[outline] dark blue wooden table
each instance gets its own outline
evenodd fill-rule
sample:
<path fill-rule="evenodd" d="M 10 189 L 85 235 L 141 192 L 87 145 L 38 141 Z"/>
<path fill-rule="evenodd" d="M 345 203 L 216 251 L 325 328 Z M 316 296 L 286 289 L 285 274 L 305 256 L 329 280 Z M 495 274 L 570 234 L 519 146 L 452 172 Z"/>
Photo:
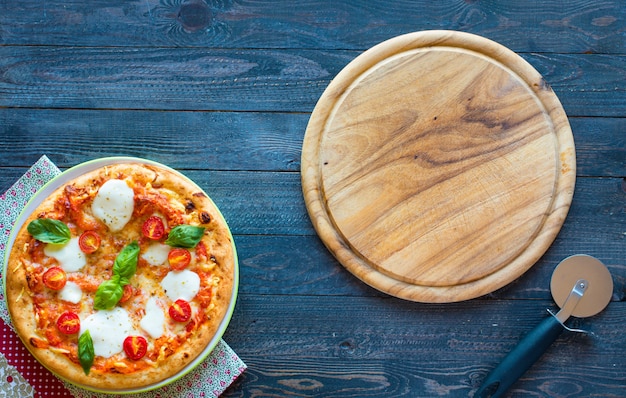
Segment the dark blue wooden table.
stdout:
<path fill-rule="evenodd" d="M 0 193 L 44 153 L 62 169 L 99 157 L 120 155 L 149 158 L 180 170 L 201 185 L 214 199 L 232 228 L 238 249 L 241 273 L 240 292 L 234 316 L 224 338 L 250 367 L 224 395 L 231 397 L 289 396 L 310 397 L 471 397 L 485 376 L 554 305 L 549 290 L 550 274 L 563 258 L 580 252 L 596 256 L 609 267 L 615 283 L 612 301 L 602 314 L 573 324 L 593 332 L 593 336 L 565 332 L 510 392 L 511 397 L 626 397 L 626 105 L 626 6 L 621 0 L 441 1 L 277 1 L 181 0 L 110 1 L 0 0 Z M 300 187 L 300 157 L 303 135 L 314 105 L 330 81 L 348 62 L 375 44 L 400 34 L 427 29 L 451 29 L 483 35 L 516 51 L 543 75 L 563 104 L 573 129 L 577 158 L 577 182 L 572 207 L 558 237 L 546 254 L 521 278 L 488 296 L 453 304 L 422 304 L 395 299 L 362 284 L 335 261 L 317 237 L 306 211 Z"/>

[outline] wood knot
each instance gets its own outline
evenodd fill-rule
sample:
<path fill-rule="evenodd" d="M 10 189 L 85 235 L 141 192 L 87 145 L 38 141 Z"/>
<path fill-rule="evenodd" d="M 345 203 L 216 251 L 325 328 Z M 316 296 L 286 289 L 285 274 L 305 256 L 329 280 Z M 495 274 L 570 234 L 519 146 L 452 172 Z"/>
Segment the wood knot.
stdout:
<path fill-rule="evenodd" d="M 355 342 L 350 339 L 340 342 L 339 346 L 342 352 L 345 353 L 350 354 L 350 355 L 354 353 L 356 349 L 356 345 Z"/>
<path fill-rule="evenodd" d="M 210 9 L 207 3 L 202 0 L 190 0 L 182 3 L 178 12 L 177 17 L 178 20 L 186 31 L 193 32 L 204 29 L 210 26 L 212 18 Z"/>

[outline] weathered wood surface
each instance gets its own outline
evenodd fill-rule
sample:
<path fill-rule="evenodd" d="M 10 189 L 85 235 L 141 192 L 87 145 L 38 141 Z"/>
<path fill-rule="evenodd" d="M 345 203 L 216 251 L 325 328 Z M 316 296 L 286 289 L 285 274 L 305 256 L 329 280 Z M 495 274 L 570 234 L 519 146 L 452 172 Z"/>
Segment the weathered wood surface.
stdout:
<path fill-rule="evenodd" d="M 300 179 L 297 173 L 256 172 L 252 174 L 239 172 L 214 172 L 182 170 L 208 192 L 221 210 L 235 235 L 242 275 L 241 292 L 245 294 L 356 296 L 386 296 L 358 281 L 338 264 L 316 236 L 307 214 L 300 189 Z M 573 204 L 567 219 L 554 244 L 535 266 L 515 282 L 489 295 L 486 299 L 550 299 L 549 281 L 553 268 L 564 258 L 575 253 L 586 253 L 596 256 L 606 264 L 613 274 L 615 286 L 613 302 L 626 300 L 626 275 L 624 271 L 624 230 L 626 215 L 623 209 L 625 192 L 622 178 L 580 178 L 576 187 Z M 3 191 L 25 171 L 20 168 L 5 168 L 0 176 L 0 186 Z M 482 301 L 476 300 L 471 304 L 478 305 Z"/>
<path fill-rule="evenodd" d="M 346 50 L 275 49 L 200 49 L 194 48 L 62 47 L 56 46 L 0 46 L 0 106 L 12 107 L 97 109 L 104 108 L 127 109 L 231 111 L 311 112 L 323 91 L 334 76 L 361 52 Z M 569 117 L 584 116 L 622 116 L 626 111 L 626 55 L 589 54 L 520 53 L 543 76 L 556 93 Z"/>
<path fill-rule="evenodd" d="M 530 329 L 544 318 L 553 304 L 545 300 L 527 301 L 494 300 L 475 306 L 468 302 L 442 305 L 424 304 L 418 306 L 391 298 L 382 300 L 362 297 L 300 297 L 297 301 L 283 295 L 242 298 L 234 317 L 234 327 L 225 335 L 227 339 L 253 353 L 251 371 L 247 372 L 238 383 L 251 385 L 251 389 L 272 396 L 365 396 L 404 397 L 471 396 L 487 373 Z M 615 324 L 623 319 L 623 306 L 610 304 L 609 310 L 594 319 L 577 322 L 576 326 L 587 329 L 595 335 L 565 334 L 545 353 L 540 362 L 525 375 L 523 382 L 512 388 L 510 397 L 561 396 L 588 397 L 596 391 L 603 397 L 621 397 L 626 391 L 622 355 L 626 344 Z M 593 358 L 593 364 L 573 364 L 570 358 Z M 234 387 L 229 396 L 245 396 Z M 277 335 L 283 336 L 279 342 L 272 338 Z"/>
<path fill-rule="evenodd" d="M 129 2 L 123 0 L 82 2 L 43 1 L 4 2 L 0 16 L 0 45 L 30 45 L 160 47 L 180 46 L 197 47 L 353 49 L 362 50 L 388 38 L 415 30 L 446 29 L 472 32 L 502 42 L 517 52 L 582 53 L 622 53 L 624 42 L 623 34 L 626 11 L 621 0 L 607 0 L 600 2 L 592 0 L 532 0 L 521 3 L 511 1 L 493 2 L 446 0 L 431 2 L 369 0 L 358 2 L 346 0 L 323 2 L 312 0 L 299 1 L 296 8 L 291 0 L 278 0 L 259 2 L 228 0 L 152 0 Z"/>
<path fill-rule="evenodd" d="M 142 156 L 148 149 L 153 159 L 179 169 L 282 171 L 298 172 L 300 168 L 302 141 L 310 113 L 258 112 L 204 112 L 125 110 L 99 110 L 0 108 L 0 132 L 5 139 L 0 141 L 1 167 L 16 166 L 26 168 L 36 161 L 42 153 L 48 154 L 60 168 L 67 168 L 90 159 L 109 155 Z M 622 177 L 626 175 L 626 119 L 614 117 L 595 117 L 585 118 L 569 117 L 575 143 L 578 177 Z"/>
<path fill-rule="evenodd" d="M 2 192 L 44 152 L 63 169 L 96 157 L 119 155 L 144 156 L 182 170 L 209 192 L 232 227 L 239 252 L 241 272 L 240 299 L 225 338 L 250 367 L 225 396 L 343 396 L 469 397 L 504 354 L 553 307 L 548 287 L 551 272 L 561 259 L 575 253 L 589 253 L 607 263 L 616 282 L 612 301 L 604 314 L 573 324 L 594 331 L 595 337 L 565 333 L 511 391 L 511 397 L 621 397 L 626 396 L 625 340 L 622 327 L 626 322 L 626 73 L 626 8 L 620 0 L 497 2 L 449 0 L 435 2 L 393 1 L 290 1 L 174 0 L 67 2 L 69 1 L 0 1 L 0 188 Z M 480 34 L 515 50 L 541 73 L 561 101 L 570 120 L 576 146 L 578 176 L 571 210 L 555 242 L 537 264 L 516 281 L 485 297 L 457 304 L 423 305 L 391 298 L 363 284 L 340 266 L 316 236 L 304 207 L 299 174 L 302 139 L 311 112 L 326 86 L 347 63 L 371 46 L 397 35 L 425 29 L 451 29 Z"/>

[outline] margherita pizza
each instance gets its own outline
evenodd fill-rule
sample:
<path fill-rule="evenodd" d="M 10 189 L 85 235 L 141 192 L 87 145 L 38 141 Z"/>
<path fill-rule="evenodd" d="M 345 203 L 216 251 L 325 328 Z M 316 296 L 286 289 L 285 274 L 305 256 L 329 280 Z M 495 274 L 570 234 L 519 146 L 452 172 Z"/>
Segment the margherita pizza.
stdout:
<path fill-rule="evenodd" d="M 150 164 L 126 163 L 107 166 L 87 173 L 63 185 L 42 202 L 30 216 L 16 236 L 6 269 L 6 296 L 8 309 L 17 332 L 27 347 L 42 364 L 61 377 L 80 385 L 103 390 L 128 390 L 153 385 L 177 374 L 204 351 L 228 313 L 233 295 L 236 261 L 232 237 L 221 215 L 210 199 L 193 183 L 171 170 Z"/>

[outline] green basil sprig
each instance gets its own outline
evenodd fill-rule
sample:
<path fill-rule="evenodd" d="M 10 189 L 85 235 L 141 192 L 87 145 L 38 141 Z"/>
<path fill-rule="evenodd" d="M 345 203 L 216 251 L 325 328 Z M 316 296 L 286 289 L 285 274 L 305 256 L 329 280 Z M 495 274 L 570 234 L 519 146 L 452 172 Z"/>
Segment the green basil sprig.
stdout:
<path fill-rule="evenodd" d="M 94 308 L 100 310 L 108 310 L 117 304 L 123 295 L 123 287 L 120 282 L 120 277 L 114 274 L 111 279 L 105 281 L 99 285 L 94 300 Z"/>
<path fill-rule="evenodd" d="M 113 274 L 125 279 L 129 279 L 135 274 L 136 270 L 138 257 L 140 249 L 138 244 L 135 240 L 133 242 L 124 247 L 118 255 L 115 260 L 113 268 Z"/>
<path fill-rule="evenodd" d="M 94 298 L 94 308 L 97 310 L 108 310 L 115 306 L 119 301 L 123 294 L 123 287 L 130 282 L 130 278 L 135 274 L 140 249 L 137 242 L 133 242 L 124 247 L 120 253 L 116 257 L 113 268 L 113 276 L 99 285 Z"/>
<path fill-rule="evenodd" d="M 28 232 L 36 239 L 44 243 L 65 244 L 69 242 L 71 238 L 71 233 L 67 225 L 61 221 L 53 219 L 41 218 L 42 219 L 37 219 L 30 222 L 27 227 Z"/>
<path fill-rule="evenodd" d="M 165 243 L 166 244 L 173 247 L 194 248 L 200 241 L 206 228 L 188 225 L 180 225 L 175 227 L 171 230 Z"/>
<path fill-rule="evenodd" d="M 93 364 L 95 356 L 93 342 L 88 329 L 83 334 L 81 334 L 78 340 L 78 355 L 79 361 L 86 375 L 88 375 Z"/>

